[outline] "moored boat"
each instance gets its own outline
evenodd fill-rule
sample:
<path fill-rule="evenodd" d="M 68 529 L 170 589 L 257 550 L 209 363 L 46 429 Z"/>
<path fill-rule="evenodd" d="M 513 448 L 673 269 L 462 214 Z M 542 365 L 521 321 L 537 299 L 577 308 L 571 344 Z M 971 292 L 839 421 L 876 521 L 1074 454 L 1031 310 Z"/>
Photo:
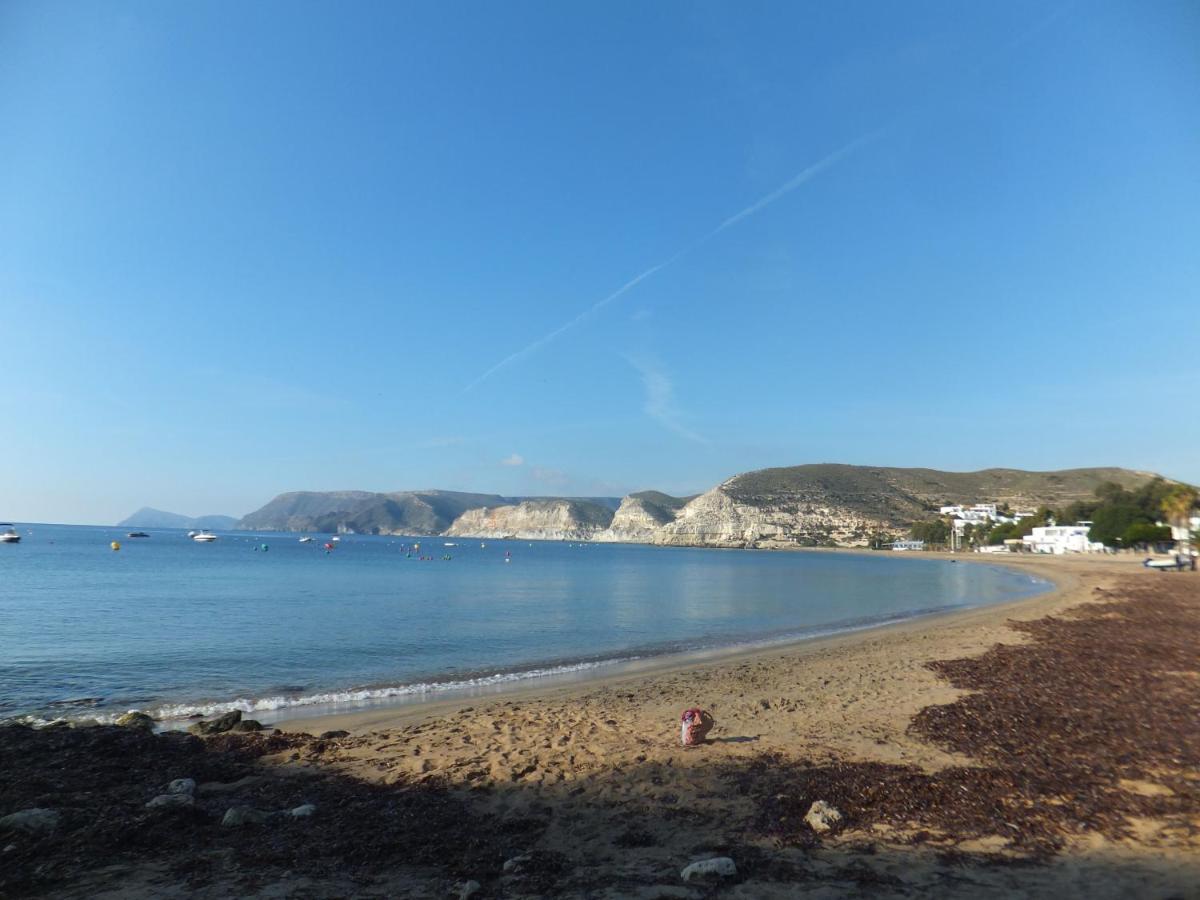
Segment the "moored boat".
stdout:
<path fill-rule="evenodd" d="M 0 529 L 8 529 L 0 532 L 0 542 L 9 543 L 16 543 L 20 541 L 20 535 L 12 524 L 8 523 L 0 523 Z"/>

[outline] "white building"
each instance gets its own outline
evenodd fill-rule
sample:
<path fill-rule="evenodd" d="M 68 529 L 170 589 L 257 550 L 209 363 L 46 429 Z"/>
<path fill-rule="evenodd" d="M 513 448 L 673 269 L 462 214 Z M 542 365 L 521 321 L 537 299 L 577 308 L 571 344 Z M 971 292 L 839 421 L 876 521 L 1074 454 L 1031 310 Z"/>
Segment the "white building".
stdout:
<path fill-rule="evenodd" d="M 1051 525 L 1034 528 L 1031 534 L 1022 538 L 1022 542 L 1027 550 L 1037 553 L 1047 553 L 1059 555 L 1069 553 L 1103 552 L 1104 548 L 1102 543 L 1089 540 L 1090 522 L 1071 525 Z"/>
<path fill-rule="evenodd" d="M 902 541 L 896 541 L 892 543 L 891 548 L 894 551 L 923 551 L 926 543 L 922 540 L 904 540 Z"/>
<path fill-rule="evenodd" d="M 971 506 L 957 505 L 940 506 L 940 514 L 944 516 L 950 516 L 963 524 L 979 524 L 987 521 L 998 522 L 1007 522 L 1012 521 L 1009 517 L 999 514 L 996 503 L 977 503 Z M 961 525 L 956 526 L 961 529 Z"/>

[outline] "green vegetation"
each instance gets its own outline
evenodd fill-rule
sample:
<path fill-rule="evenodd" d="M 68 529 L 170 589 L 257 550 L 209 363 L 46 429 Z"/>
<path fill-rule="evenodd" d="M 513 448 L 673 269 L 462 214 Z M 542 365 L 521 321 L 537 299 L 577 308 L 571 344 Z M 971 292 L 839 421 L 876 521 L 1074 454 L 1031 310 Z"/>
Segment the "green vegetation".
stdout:
<path fill-rule="evenodd" d="M 1121 541 L 1125 547 L 1144 546 L 1172 540 L 1170 526 L 1159 526 L 1142 522 L 1136 522 L 1127 527 L 1122 534 Z"/>
<path fill-rule="evenodd" d="M 1195 488 L 1184 485 L 1177 485 L 1162 501 L 1161 508 L 1168 522 L 1172 526 L 1188 530 L 1190 526 L 1190 518 L 1200 502 L 1200 495 Z M 1188 532 L 1188 536 L 1184 539 L 1182 548 L 1185 552 L 1189 551 L 1192 535 Z"/>
<path fill-rule="evenodd" d="M 1093 524 L 1089 535 L 1091 540 L 1101 542 L 1110 547 L 1127 547 L 1171 539 L 1169 529 L 1154 531 L 1155 523 L 1163 514 L 1163 504 L 1180 486 L 1170 484 L 1161 479 L 1155 479 L 1133 490 L 1129 490 L 1114 483 L 1107 483 L 1097 487 L 1094 501 L 1077 501 L 1063 511 L 1063 521 L 1091 520 Z"/>
<path fill-rule="evenodd" d="M 914 522 L 910 528 L 910 535 L 915 540 L 923 540 L 927 545 L 934 544 L 945 544 L 949 542 L 950 536 L 950 526 L 945 519 L 934 519 L 934 520 Z"/>

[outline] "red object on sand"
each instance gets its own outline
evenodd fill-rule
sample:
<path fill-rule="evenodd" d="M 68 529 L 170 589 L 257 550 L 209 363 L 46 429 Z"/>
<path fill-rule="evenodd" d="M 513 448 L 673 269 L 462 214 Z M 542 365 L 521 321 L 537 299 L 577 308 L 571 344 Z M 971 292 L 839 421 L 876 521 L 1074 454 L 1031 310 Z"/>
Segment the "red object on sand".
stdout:
<path fill-rule="evenodd" d="M 681 716 L 681 743 L 686 746 L 694 746 L 704 743 L 707 734 L 715 724 L 712 716 L 701 708 L 696 707 L 685 710 Z"/>

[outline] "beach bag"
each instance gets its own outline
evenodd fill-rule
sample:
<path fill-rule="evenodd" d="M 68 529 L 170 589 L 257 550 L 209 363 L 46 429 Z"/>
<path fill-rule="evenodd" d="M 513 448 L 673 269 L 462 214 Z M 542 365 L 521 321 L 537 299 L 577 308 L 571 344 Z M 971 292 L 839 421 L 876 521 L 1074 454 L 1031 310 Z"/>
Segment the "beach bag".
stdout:
<path fill-rule="evenodd" d="M 691 708 L 684 711 L 681 717 L 681 743 L 685 746 L 696 746 L 704 743 L 706 736 L 715 723 L 713 717 L 707 712 L 699 708 Z"/>

